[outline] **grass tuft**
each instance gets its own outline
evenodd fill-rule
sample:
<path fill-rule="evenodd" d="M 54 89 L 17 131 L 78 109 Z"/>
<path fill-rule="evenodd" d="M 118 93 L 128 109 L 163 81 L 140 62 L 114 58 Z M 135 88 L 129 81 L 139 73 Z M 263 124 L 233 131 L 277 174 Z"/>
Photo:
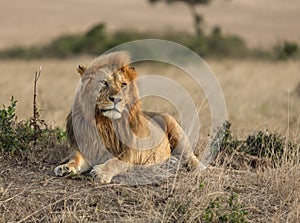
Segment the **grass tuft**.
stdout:
<path fill-rule="evenodd" d="M 285 137 L 275 133 L 270 133 L 266 130 L 261 130 L 251 135 L 249 135 L 244 139 L 240 139 L 234 138 L 231 132 L 231 123 L 227 121 L 223 125 L 216 136 L 214 140 L 217 141 L 218 145 L 214 145 L 217 143 L 212 143 L 213 146 L 217 146 L 219 149 L 218 159 L 221 163 L 225 162 L 225 157 L 231 157 L 230 161 L 227 165 L 238 169 L 246 166 L 250 168 L 255 169 L 261 167 L 276 167 L 283 164 L 287 162 L 294 163 L 292 164 L 299 162 L 295 158 L 300 152 L 299 142 L 291 142 Z"/>

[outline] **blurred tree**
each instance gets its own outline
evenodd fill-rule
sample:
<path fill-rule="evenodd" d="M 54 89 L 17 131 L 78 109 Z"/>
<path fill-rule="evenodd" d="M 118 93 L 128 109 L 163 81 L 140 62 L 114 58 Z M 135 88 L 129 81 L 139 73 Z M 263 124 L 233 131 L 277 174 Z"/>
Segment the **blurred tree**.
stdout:
<path fill-rule="evenodd" d="M 201 26 L 203 19 L 203 17 L 197 12 L 196 7 L 198 5 L 203 5 L 207 4 L 212 0 L 148 0 L 150 3 L 165 2 L 168 4 L 171 4 L 177 2 L 182 2 L 187 5 L 193 18 L 194 22 L 194 26 L 196 33 L 198 36 L 202 35 L 202 30 Z"/>

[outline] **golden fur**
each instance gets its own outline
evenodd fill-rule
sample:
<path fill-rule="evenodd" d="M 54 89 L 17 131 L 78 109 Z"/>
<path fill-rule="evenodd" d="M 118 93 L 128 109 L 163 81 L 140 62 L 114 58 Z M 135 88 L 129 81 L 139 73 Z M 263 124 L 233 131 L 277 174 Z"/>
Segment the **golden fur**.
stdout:
<path fill-rule="evenodd" d="M 145 165 L 161 163 L 169 158 L 171 154 L 179 158 L 186 163 L 189 168 L 198 168 L 199 162 L 190 147 L 187 137 L 174 118 L 167 114 L 141 111 L 138 89 L 136 83 L 137 73 L 135 69 L 129 65 L 130 61 L 128 54 L 125 52 L 116 52 L 101 56 L 96 59 L 87 67 L 79 66 L 77 69 L 81 76 L 81 82 L 76 92 L 72 111 L 67 118 L 67 132 L 70 145 L 73 151 L 69 160 L 66 164 L 57 166 L 54 171 L 57 176 L 62 176 L 69 173 L 78 174 L 85 172 L 92 168 L 91 174 L 95 177 L 99 178 L 102 183 L 109 183 L 113 177 L 129 169 L 134 165 Z"/>

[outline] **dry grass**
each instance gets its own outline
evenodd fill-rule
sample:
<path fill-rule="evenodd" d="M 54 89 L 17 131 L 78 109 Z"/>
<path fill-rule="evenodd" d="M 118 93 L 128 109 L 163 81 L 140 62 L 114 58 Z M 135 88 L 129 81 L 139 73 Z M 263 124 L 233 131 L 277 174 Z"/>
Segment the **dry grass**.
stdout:
<path fill-rule="evenodd" d="M 0 154 L 0 222 L 203 222 L 211 201 L 220 200 L 221 206 L 212 208 L 217 218 L 218 211 L 227 214 L 237 211 L 247 211 L 246 218 L 251 222 L 298 222 L 300 218 L 300 154 L 294 154 L 293 162 L 287 161 L 277 168 L 257 168 L 253 170 L 245 168 L 237 170 L 227 167 L 226 163 L 197 173 L 187 173 L 183 170 L 176 176 L 171 177 L 160 183 L 152 185 L 131 187 L 117 184 L 102 185 L 93 181 L 87 176 L 71 178 L 56 178 L 53 174 L 53 167 L 67 155 L 66 144 L 54 147 L 35 149 L 13 155 Z M 242 137 L 256 130 L 267 128 L 272 132 L 278 131 L 294 142 L 299 139 L 299 97 L 296 90 L 299 82 L 299 63 L 295 61 L 280 63 L 249 61 L 236 62 L 232 61 L 209 61 L 219 80 L 224 92 L 230 119 L 236 136 Z M 50 60 L 32 61 L 1 61 L 0 66 L 2 73 L 1 102 L 7 104 L 11 94 L 14 94 L 19 101 L 18 107 L 19 117 L 28 117 L 31 112 L 33 82 L 33 74 L 39 65 L 44 67 L 39 83 L 38 100 L 46 118 L 61 124 L 69 109 L 78 77 L 75 73 L 75 66 L 79 63 L 88 63 L 91 58 L 76 58 L 63 61 Z M 137 70 L 145 74 L 158 71 L 179 81 L 193 93 L 193 85 L 188 78 L 182 76 L 177 69 L 160 66 L 156 68 L 140 65 Z M 205 130 L 209 125 L 209 107 L 204 103 L 201 108 L 201 117 Z M 233 193 L 238 195 L 235 209 L 225 204 Z M 163 107 L 160 101 L 153 100 L 152 104 L 154 109 L 163 110 L 170 107 Z M 204 97 L 200 94 L 193 97 L 201 104 Z M 237 162 L 231 158 L 226 162 Z M 145 106 L 149 106 L 147 100 Z"/>
<path fill-rule="evenodd" d="M 251 222 L 298 222 L 300 211 L 299 207 L 300 183 L 299 155 L 297 166 L 291 166 L 287 163 L 280 168 L 251 171 L 245 171 L 229 169 L 222 166 L 210 168 L 203 172 L 193 173 L 180 172 L 175 180 L 173 176 L 163 182 L 153 185 L 131 187 L 113 184 L 103 185 L 90 180 L 86 177 L 72 179 L 68 178 L 55 178 L 52 173 L 53 163 L 58 156 L 53 154 L 53 158 L 37 164 L 27 160 L 18 163 L 12 160 L 5 160 L 1 156 L 2 169 L 0 173 L 0 180 L 1 184 L 0 191 L 0 222 L 7 222 L 145 222 L 203 222 L 207 208 L 213 200 L 220 199 L 222 206 L 233 193 L 239 195 L 235 202 L 238 206 L 237 211 L 245 210 L 248 214 L 244 216 Z M 226 206 L 221 209 L 223 213 L 231 213 L 233 208 Z M 56 151 L 49 148 L 47 152 L 49 156 Z"/>

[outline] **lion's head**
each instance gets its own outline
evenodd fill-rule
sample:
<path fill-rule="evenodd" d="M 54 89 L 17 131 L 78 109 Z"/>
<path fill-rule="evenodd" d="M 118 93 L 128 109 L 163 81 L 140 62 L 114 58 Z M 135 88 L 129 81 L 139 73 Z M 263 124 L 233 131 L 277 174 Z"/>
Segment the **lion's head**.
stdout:
<path fill-rule="evenodd" d="M 89 86 L 93 86 L 94 95 L 96 95 L 96 114 L 99 114 L 112 120 L 120 119 L 124 113 L 131 112 L 137 110 L 139 102 L 138 99 L 139 98 L 138 91 L 135 81 L 137 74 L 134 67 L 129 65 L 130 60 L 128 54 L 125 52 L 115 52 L 100 57 L 93 61 L 90 66 L 86 68 L 81 66 L 79 66 L 77 70 L 81 75 L 84 82 L 91 82 L 86 85 Z"/>
<path fill-rule="evenodd" d="M 130 65 L 130 58 L 127 52 L 121 51 L 102 55 L 95 59 L 88 67 L 80 66 L 76 69 L 81 74 L 81 79 L 76 89 L 74 101 L 72 109 L 72 114 L 68 121 L 71 134 L 70 138 L 74 138 L 73 143 L 79 147 L 79 149 L 90 165 L 103 162 L 101 159 L 109 152 L 115 155 L 119 150 L 123 150 L 126 145 L 132 141 L 131 139 L 137 135 L 146 132 L 145 121 L 142 121 L 142 114 L 139 96 L 138 88 L 136 84 L 137 73 L 134 68 Z M 112 148 L 117 151 L 111 151 L 107 148 Z M 120 138 L 123 143 L 120 143 Z"/>

